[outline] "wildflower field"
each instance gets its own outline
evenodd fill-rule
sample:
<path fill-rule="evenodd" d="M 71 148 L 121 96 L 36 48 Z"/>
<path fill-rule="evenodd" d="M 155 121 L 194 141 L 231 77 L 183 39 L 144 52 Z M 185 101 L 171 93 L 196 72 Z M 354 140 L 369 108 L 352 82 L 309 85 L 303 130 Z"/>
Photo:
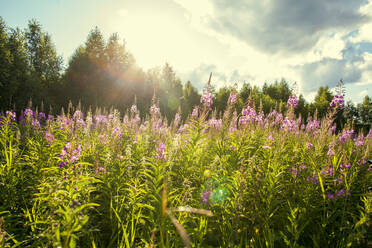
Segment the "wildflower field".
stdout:
<path fill-rule="evenodd" d="M 219 116 L 210 109 L 211 95 L 205 94 L 202 98 L 202 104 L 194 109 L 191 115 L 183 121 L 178 113 L 170 123 L 163 118 L 156 103 L 151 107 L 149 116 L 141 119 L 135 104 L 123 115 L 114 110 L 106 111 L 97 109 L 94 113 L 71 107 L 56 117 L 28 108 L 19 116 L 9 111 L 2 115 L 0 127 L 0 247 L 234 247 L 368 247 L 371 237 L 371 194 L 372 170 L 368 161 L 372 158 L 372 130 L 364 134 L 354 131 L 352 126 L 343 127 L 339 132 L 333 124 L 333 118 L 343 103 L 336 97 L 332 102 L 327 117 L 321 120 L 296 118 L 294 112 L 297 101 L 295 96 L 290 96 L 286 113 L 274 110 L 266 116 L 249 104 L 238 114 L 235 108 L 236 95 L 230 95 L 226 111 Z"/>

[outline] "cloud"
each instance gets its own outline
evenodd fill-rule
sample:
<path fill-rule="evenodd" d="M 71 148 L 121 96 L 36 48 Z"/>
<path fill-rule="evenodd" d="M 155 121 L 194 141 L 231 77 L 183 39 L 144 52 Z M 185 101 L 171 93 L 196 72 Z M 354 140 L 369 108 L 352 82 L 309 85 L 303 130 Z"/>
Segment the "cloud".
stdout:
<path fill-rule="evenodd" d="M 329 59 L 324 59 L 320 61 L 303 65 L 300 69 L 300 72 L 302 80 L 301 89 L 305 92 L 313 91 L 320 87 L 320 86 L 327 85 L 330 87 L 334 87 L 341 78 L 342 78 L 345 83 L 357 82 L 361 77 L 361 70 L 356 65 L 345 60 Z"/>
<path fill-rule="evenodd" d="M 372 27 L 372 22 L 366 22 L 361 25 L 357 31 L 356 34 L 352 39 L 353 42 L 372 42 L 372 31 L 371 33 Z M 370 17 L 368 18 L 372 18 L 372 1 L 370 0 L 368 3 L 360 8 L 360 12 L 364 15 Z"/>
<path fill-rule="evenodd" d="M 368 91 L 366 90 L 364 90 L 359 93 L 359 97 L 363 98 L 364 97 L 367 95 L 368 95 Z"/>
<path fill-rule="evenodd" d="M 336 32 L 349 32 L 350 29 L 355 29 L 369 20 L 368 12 L 369 8 L 361 8 L 367 5 L 367 0 L 313 0 L 309 1 L 301 0 L 265 0 L 261 1 L 249 0 L 240 0 L 232 1 L 226 0 L 206 1 L 186 1 L 174 0 L 195 16 L 199 24 L 208 26 L 208 28 L 219 34 L 231 36 L 240 40 L 266 53 L 294 53 L 306 51 L 313 47 L 323 36 L 327 36 Z M 203 3 L 203 10 L 196 11 L 197 4 Z"/>
<path fill-rule="evenodd" d="M 322 36 L 337 32 L 343 32 L 355 28 L 369 20 L 367 16 L 358 10 L 367 2 L 364 0 L 340 0 L 336 1 L 332 0 L 314 0 L 310 1 L 288 0 L 267 0 L 260 3 L 252 0 L 244 1 L 243 0 L 237 1 L 220 0 L 214 2 L 214 16 L 209 21 L 210 27 L 219 32 L 226 33 L 238 38 L 246 42 L 263 51 L 271 53 L 292 53 L 305 51 L 313 47 Z"/>
<path fill-rule="evenodd" d="M 372 51 L 369 52 L 364 50 L 359 43 L 355 44 L 349 43 L 347 47 L 342 51 L 342 59 L 325 58 L 319 61 L 309 63 L 299 66 L 295 66 L 294 69 L 298 72 L 302 82 L 301 87 L 304 92 L 314 91 L 321 86 L 326 85 L 333 87 L 337 84 L 338 80 L 342 78 L 345 85 L 354 85 L 355 87 L 366 86 L 372 84 Z"/>

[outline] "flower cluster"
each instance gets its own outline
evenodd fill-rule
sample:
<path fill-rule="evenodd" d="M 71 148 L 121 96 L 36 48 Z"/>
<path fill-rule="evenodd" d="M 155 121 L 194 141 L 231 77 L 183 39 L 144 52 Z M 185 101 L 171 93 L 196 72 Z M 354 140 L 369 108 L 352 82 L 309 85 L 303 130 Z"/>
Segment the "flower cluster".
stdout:
<path fill-rule="evenodd" d="M 241 125 L 245 125 L 247 124 L 255 121 L 257 114 L 254 108 L 252 108 L 249 106 L 245 107 L 247 108 L 243 108 L 241 113 L 242 115 L 239 119 L 239 124 Z"/>
<path fill-rule="evenodd" d="M 291 167 L 291 173 L 293 176 L 297 176 L 300 171 L 308 170 L 307 169 L 308 167 L 306 165 L 302 164 L 298 166 L 298 170 L 296 167 Z"/>
<path fill-rule="evenodd" d="M 201 103 L 202 103 L 208 108 L 210 108 L 213 103 L 212 96 L 212 94 L 208 91 L 203 91 L 203 93 L 201 99 Z"/>
<path fill-rule="evenodd" d="M 228 99 L 228 104 L 231 105 L 235 104 L 237 101 L 237 96 L 236 92 L 231 92 Z"/>
<path fill-rule="evenodd" d="M 341 136 L 339 137 L 339 141 L 343 143 L 347 141 L 354 133 L 354 130 L 345 130 Z"/>
<path fill-rule="evenodd" d="M 98 137 L 99 140 L 102 145 L 105 145 L 108 141 L 108 136 L 105 134 L 99 134 Z"/>
<path fill-rule="evenodd" d="M 160 161 L 166 162 L 165 152 L 166 150 L 166 145 L 163 143 L 159 143 L 161 144 L 156 145 L 155 149 L 157 152 L 156 159 Z"/>
<path fill-rule="evenodd" d="M 332 167 L 324 167 L 323 170 L 320 171 L 321 176 L 322 175 L 326 175 L 333 176 L 334 172 Z"/>
<path fill-rule="evenodd" d="M 150 108 L 150 113 L 152 117 L 155 117 L 160 116 L 160 108 L 158 108 L 154 103 Z"/>
<path fill-rule="evenodd" d="M 214 128 L 218 130 L 220 130 L 222 127 L 222 119 L 219 119 L 211 118 L 208 122 L 209 127 Z"/>
<path fill-rule="evenodd" d="M 335 199 L 336 195 L 338 197 L 344 197 L 349 196 L 351 195 L 349 191 L 347 190 L 342 189 L 337 191 L 333 194 L 329 192 L 328 193 L 326 197 L 329 199 Z"/>
<path fill-rule="evenodd" d="M 336 143 L 332 142 L 329 144 L 329 150 L 328 148 L 327 156 L 333 156 L 335 154 L 334 150 L 335 144 Z"/>
<path fill-rule="evenodd" d="M 289 98 L 287 102 L 287 107 L 291 107 L 296 108 L 298 105 L 298 100 L 296 95 L 293 95 L 289 96 Z"/>
<path fill-rule="evenodd" d="M 84 114 L 79 110 L 76 110 L 74 114 L 73 113 L 73 118 L 74 120 L 83 119 L 84 118 Z"/>
<path fill-rule="evenodd" d="M 53 143 L 55 139 L 52 133 L 50 132 L 46 132 L 45 135 L 45 139 L 49 144 Z"/>
<path fill-rule="evenodd" d="M 130 110 L 132 114 L 133 112 L 133 114 L 137 113 L 137 106 L 136 105 L 132 105 Z"/>
<path fill-rule="evenodd" d="M 16 113 L 14 113 L 16 112 L 6 111 L 6 116 L 9 117 L 10 122 L 15 122 L 16 120 Z"/>
<path fill-rule="evenodd" d="M 354 138 L 355 146 L 358 147 L 363 146 L 365 144 L 365 140 L 363 135 L 359 135 L 355 140 Z"/>
<path fill-rule="evenodd" d="M 39 112 L 38 115 L 38 119 L 41 120 L 45 120 L 46 118 L 46 117 L 45 113 L 41 112 Z"/>
<path fill-rule="evenodd" d="M 307 142 L 306 145 L 307 150 L 308 149 L 312 149 L 313 147 L 313 145 L 311 143 Z"/>
<path fill-rule="evenodd" d="M 120 138 L 122 135 L 122 128 L 120 126 L 116 126 L 118 127 L 113 128 L 112 132 L 112 136 L 116 138 Z"/>
<path fill-rule="evenodd" d="M 331 107 L 336 107 L 336 108 L 340 109 L 344 108 L 344 96 L 342 95 L 335 95 L 332 100 L 330 104 Z"/>
<path fill-rule="evenodd" d="M 25 108 L 24 115 L 24 116 L 29 117 L 33 117 L 34 115 L 34 113 L 31 109 L 27 108 L 26 110 Z"/>
<path fill-rule="evenodd" d="M 71 142 L 68 142 L 64 147 L 61 152 L 60 155 L 60 159 L 63 161 L 69 162 L 73 164 L 74 163 L 80 159 L 82 148 L 81 150 L 81 145 L 79 144 L 75 147 L 74 148 Z"/>
<path fill-rule="evenodd" d="M 207 204 L 209 201 L 212 195 L 212 191 L 210 190 L 202 192 L 201 196 L 202 202 L 203 204 Z"/>
<path fill-rule="evenodd" d="M 334 186 L 340 186 L 344 183 L 344 179 L 342 178 L 337 178 L 333 180 L 334 182 Z"/>
<path fill-rule="evenodd" d="M 308 182 L 312 182 L 314 184 L 318 184 L 319 183 L 319 179 L 318 176 L 315 176 L 311 177 L 307 177 L 306 180 Z"/>
<path fill-rule="evenodd" d="M 346 164 L 341 164 L 340 167 L 340 171 L 342 172 L 346 171 L 346 170 L 351 168 L 351 167 L 350 163 Z"/>
<path fill-rule="evenodd" d="M 93 118 L 95 126 L 96 127 L 101 126 L 99 125 L 103 125 L 108 122 L 107 116 L 103 115 L 94 115 Z"/>
<path fill-rule="evenodd" d="M 309 118 L 306 126 L 306 132 L 314 132 L 319 129 L 320 125 L 318 120 L 309 120 Z"/>
<path fill-rule="evenodd" d="M 365 138 L 368 139 L 372 137 L 372 127 L 369 131 L 369 132 Z"/>
<path fill-rule="evenodd" d="M 297 131 L 298 127 L 297 125 L 298 125 L 296 121 L 291 119 L 287 117 L 283 120 L 282 124 L 281 129 L 289 132 L 293 132 Z"/>

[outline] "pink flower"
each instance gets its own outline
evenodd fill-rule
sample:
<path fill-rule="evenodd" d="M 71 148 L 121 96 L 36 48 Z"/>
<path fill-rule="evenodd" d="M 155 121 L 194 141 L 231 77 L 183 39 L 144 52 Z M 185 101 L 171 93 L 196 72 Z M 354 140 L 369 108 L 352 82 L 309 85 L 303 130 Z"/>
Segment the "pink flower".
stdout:
<path fill-rule="evenodd" d="M 206 107 L 207 106 L 209 109 L 213 103 L 212 96 L 212 94 L 208 91 L 204 91 L 202 96 L 201 99 L 201 103 L 204 103 Z"/>
<path fill-rule="evenodd" d="M 331 107 L 336 107 L 336 108 L 340 109 L 344 108 L 344 96 L 342 95 L 335 95 L 332 100 L 330 104 Z"/>
<path fill-rule="evenodd" d="M 291 95 L 288 100 L 287 105 L 287 107 L 293 107 L 293 108 L 297 107 L 298 103 L 298 100 L 296 95 Z"/>
<path fill-rule="evenodd" d="M 237 99 L 237 94 L 235 92 L 231 92 L 228 100 L 228 104 L 230 104 L 231 105 L 236 103 Z"/>
<path fill-rule="evenodd" d="M 53 134 L 49 132 L 46 132 L 45 134 L 45 138 L 46 140 L 49 144 L 54 142 L 55 139 L 54 138 Z"/>
<path fill-rule="evenodd" d="M 156 159 L 160 161 L 166 162 L 165 152 L 166 150 L 166 145 L 163 143 L 158 144 L 155 148 L 155 150 L 159 153 L 156 155 Z"/>

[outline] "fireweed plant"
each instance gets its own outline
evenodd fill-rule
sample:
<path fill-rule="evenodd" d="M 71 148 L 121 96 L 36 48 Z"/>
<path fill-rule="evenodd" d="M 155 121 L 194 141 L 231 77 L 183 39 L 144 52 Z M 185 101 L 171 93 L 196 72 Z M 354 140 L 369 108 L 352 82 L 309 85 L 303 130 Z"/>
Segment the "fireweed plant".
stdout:
<path fill-rule="evenodd" d="M 370 243 L 371 188 L 372 170 L 368 161 L 372 156 L 372 130 L 366 135 L 355 132 L 350 125 L 337 133 L 332 119 L 344 104 L 342 94 L 338 95 L 332 100 L 328 116 L 321 120 L 314 118 L 304 120 L 294 115 L 298 97 L 290 95 L 285 114 L 274 110 L 266 116 L 252 105 L 246 105 L 240 113 L 235 110 L 236 93 L 230 95 L 225 113 L 219 116 L 211 110 L 212 95 L 205 91 L 200 106 L 195 107 L 188 119 L 182 123 L 179 112 L 170 124 L 162 116 L 156 103 L 150 107 L 150 116 L 141 119 L 135 103 L 122 118 L 117 111 L 97 111 L 84 113 L 70 106 L 67 113 L 53 116 L 27 108 L 18 118 L 13 112 L 8 111 L 0 117 L 0 247 L 236 247 L 367 247 Z"/>

